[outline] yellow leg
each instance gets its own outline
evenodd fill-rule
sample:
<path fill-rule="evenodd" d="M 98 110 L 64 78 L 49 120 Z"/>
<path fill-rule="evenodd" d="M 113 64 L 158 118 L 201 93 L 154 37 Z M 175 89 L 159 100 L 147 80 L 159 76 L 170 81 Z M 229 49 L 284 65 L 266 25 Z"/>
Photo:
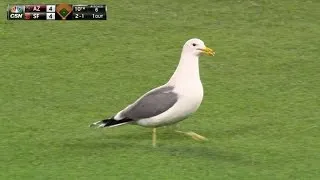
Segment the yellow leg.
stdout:
<path fill-rule="evenodd" d="M 154 148 L 156 145 L 156 128 L 153 128 L 152 140 L 152 144 Z"/>
<path fill-rule="evenodd" d="M 207 138 L 196 133 L 191 131 L 189 132 L 185 132 L 176 130 L 175 132 L 179 133 L 184 134 L 191 137 L 196 140 L 200 141 L 204 141 L 208 139 Z"/>

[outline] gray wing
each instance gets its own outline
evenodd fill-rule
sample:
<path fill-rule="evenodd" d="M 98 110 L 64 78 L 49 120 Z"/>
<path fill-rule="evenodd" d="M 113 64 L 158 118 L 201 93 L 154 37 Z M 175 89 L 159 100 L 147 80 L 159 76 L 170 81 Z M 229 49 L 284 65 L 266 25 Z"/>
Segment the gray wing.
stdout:
<path fill-rule="evenodd" d="M 174 87 L 170 86 L 165 86 L 160 88 L 159 88 L 149 92 L 128 108 L 121 112 L 121 117 L 130 118 L 128 119 L 136 120 L 156 116 L 164 112 L 170 108 L 176 103 L 178 99 L 178 95 L 174 92 L 172 91 Z"/>

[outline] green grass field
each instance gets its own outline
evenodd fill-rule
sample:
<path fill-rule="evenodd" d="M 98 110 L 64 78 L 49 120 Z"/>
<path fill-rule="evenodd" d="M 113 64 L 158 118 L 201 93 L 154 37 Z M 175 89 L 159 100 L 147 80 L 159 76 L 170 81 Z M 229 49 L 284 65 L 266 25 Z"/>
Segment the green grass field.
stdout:
<path fill-rule="evenodd" d="M 15 179 L 108 179 L 236 179 L 255 180 L 259 179 L 300 180 L 320 179 L 320 60 L 320 1 L 284 0 L 240 0 L 236 1 L 226 0 L 192 0 L 134 1 L 121 0 L 113 1 L 64 1 L 71 3 L 89 4 L 107 3 L 109 12 L 107 21 L 57 21 L 6 21 L 6 11 L 7 3 L 37 3 L 37 0 L 19 1 L 0 1 L 0 37 L 0 93 L 0 179 L 8 180 Z M 134 126 L 124 126 L 112 129 L 89 129 L 88 124 L 112 115 L 150 89 L 166 82 L 176 68 L 184 41 L 197 36 L 217 52 L 215 57 L 204 57 L 200 58 L 201 76 L 205 93 L 203 102 L 198 112 L 188 119 L 180 123 L 180 130 L 192 130 L 207 137 L 209 141 L 199 142 L 173 132 L 168 128 L 158 128 L 158 148 L 151 148 L 151 129 Z M 42 0 L 41 3 L 53 3 L 61 1 Z"/>

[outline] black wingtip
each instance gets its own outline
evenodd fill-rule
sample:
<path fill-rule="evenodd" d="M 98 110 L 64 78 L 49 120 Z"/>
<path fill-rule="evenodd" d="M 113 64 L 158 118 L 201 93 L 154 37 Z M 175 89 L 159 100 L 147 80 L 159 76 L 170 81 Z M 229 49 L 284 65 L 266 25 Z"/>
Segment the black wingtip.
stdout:
<path fill-rule="evenodd" d="M 112 118 L 108 119 L 107 119 L 96 122 L 89 125 L 89 127 L 97 127 L 97 128 L 112 127 L 117 126 L 128 123 L 129 122 L 133 120 L 129 119 L 116 120 Z"/>

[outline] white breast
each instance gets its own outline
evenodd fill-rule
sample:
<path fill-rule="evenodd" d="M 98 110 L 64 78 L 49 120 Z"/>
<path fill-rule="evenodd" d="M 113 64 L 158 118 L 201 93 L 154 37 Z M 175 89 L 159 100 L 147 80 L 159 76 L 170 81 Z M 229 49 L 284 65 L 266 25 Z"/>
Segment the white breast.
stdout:
<path fill-rule="evenodd" d="M 199 79 L 196 83 L 194 82 L 191 84 L 186 84 L 182 86 L 178 86 L 176 90 L 179 95 L 179 99 L 180 99 L 185 102 L 184 107 L 186 109 L 188 109 L 188 112 L 194 113 L 199 107 L 202 101 L 203 97 L 203 88 L 202 84 L 200 80 Z"/>

